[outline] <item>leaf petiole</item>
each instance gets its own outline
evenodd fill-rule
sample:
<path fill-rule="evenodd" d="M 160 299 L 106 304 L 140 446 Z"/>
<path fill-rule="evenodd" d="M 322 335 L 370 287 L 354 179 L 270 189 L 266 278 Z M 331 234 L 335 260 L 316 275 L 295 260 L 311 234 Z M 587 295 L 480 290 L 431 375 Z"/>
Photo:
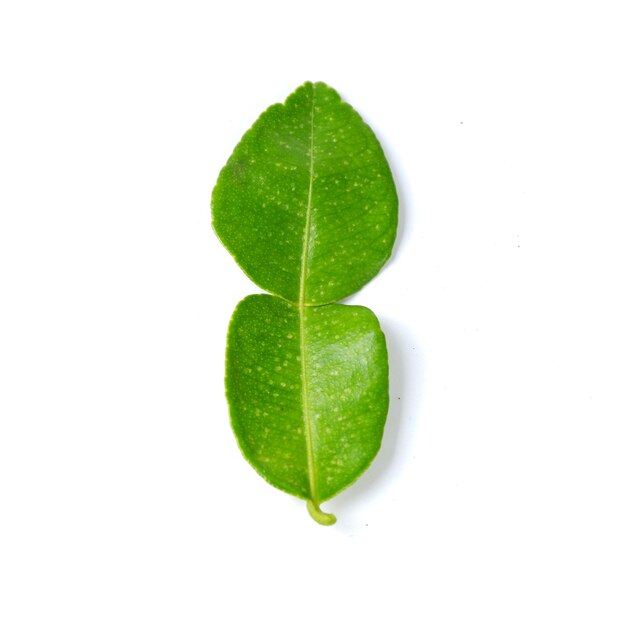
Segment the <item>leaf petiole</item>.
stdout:
<path fill-rule="evenodd" d="M 336 518 L 334 514 L 324 512 L 320 509 L 318 504 L 310 500 L 307 500 L 307 509 L 312 518 L 317 522 L 322 525 L 328 526 L 332 525 L 336 522 Z"/>

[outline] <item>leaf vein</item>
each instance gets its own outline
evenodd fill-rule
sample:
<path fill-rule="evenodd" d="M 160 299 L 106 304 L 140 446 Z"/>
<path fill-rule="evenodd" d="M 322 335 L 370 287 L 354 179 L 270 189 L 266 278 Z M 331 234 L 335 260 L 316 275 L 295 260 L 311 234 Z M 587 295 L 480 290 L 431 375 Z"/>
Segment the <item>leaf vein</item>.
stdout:
<path fill-rule="evenodd" d="M 308 473 L 311 502 L 316 509 L 318 505 L 318 493 L 313 444 L 313 437 L 310 413 L 308 391 L 308 375 L 307 368 L 305 314 L 307 265 L 309 253 L 313 193 L 314 167 L 314 135 L 315 113 L 314 99 L 315 93 L 315 85 L 312 85 L 311 100 L 310 131 L 309 160 L 309 182 L 302 250 L 299 299 L 300 349 L 302 396 L 302 411 L 306 444 Z"/>

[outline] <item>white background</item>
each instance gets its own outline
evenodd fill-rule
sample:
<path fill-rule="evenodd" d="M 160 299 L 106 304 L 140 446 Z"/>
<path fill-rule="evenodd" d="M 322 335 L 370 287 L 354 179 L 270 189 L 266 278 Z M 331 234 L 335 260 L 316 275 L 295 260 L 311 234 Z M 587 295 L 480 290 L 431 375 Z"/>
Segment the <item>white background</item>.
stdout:
<path fill-rule="evenodd" d="M 110 0 L 106 2 L 2 2 L 0 13 L 0 623 L 5 626 L 272 624 L 569 625 L 626 625 L 626 302 L 624 297 L 626 181 L 626 20 L 621 2 L 592 1 L 459 2 L 150 2 Z M 324 506 L 340 520 L 328 529 L 313 523 L 302 502 L 270 487 L 243 461 L 231 432 L 223 392 L 223 355 L 228 318 L 240 298 L 258 290 L 241 272 L 210 230 L 210 194 L 217 174 L 242 134 L 267 106 L 284 98 L 305 80 L 323 80 L 337 89 L 375 129 L 389 157 L 401 198 L 401 228 L 391 263 L 350 302 L 367 305 L 378 314 L 389 340 L 392 405 L 382 451 L 360 482 Z"/>

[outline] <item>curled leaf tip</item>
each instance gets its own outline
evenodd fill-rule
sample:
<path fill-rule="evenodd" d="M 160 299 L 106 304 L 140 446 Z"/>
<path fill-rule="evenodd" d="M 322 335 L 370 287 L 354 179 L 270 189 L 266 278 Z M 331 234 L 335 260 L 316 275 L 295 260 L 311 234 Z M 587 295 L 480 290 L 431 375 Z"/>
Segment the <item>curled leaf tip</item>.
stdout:
<path fill-rule="evenodd" d="M 322 525 L 328 526 L 333 525 L 336 521 L 335 515 L 328 513 L 323 512 L 319 507 L 319 505 L 309 500 L 308 499 L 307 504 L 308 512 L 315 521 Z"/>

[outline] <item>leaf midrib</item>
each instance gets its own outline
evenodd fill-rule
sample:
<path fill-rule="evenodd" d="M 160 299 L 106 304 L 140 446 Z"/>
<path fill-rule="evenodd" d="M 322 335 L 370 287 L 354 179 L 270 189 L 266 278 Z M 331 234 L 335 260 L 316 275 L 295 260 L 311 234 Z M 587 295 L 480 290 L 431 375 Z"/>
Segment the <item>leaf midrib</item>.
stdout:
<path fill-rule="evenodd" d="M 306 296 L 306 277 L 308 269 L 308 262 L 310 239 L 312 204 L 314 172 L 314 137 L 315 107 L 314 103 L 315 91 L 315 84 L 313 84 L 311 96 L 310 133 L 309 158 L 309 184 L 305 218 L 300 269 L 300 283 L 298 304 L 300 329 L 300 346 L 302 397 L 302 403 L 305 439 L 306 443 L 308 473 L 310 494 L 312 503 L 317 509 L 318 503 L 318 493 L 313 442 L 308 393 L 308 378 L 306 352 L 306 337 L 305 318 Z"/>

